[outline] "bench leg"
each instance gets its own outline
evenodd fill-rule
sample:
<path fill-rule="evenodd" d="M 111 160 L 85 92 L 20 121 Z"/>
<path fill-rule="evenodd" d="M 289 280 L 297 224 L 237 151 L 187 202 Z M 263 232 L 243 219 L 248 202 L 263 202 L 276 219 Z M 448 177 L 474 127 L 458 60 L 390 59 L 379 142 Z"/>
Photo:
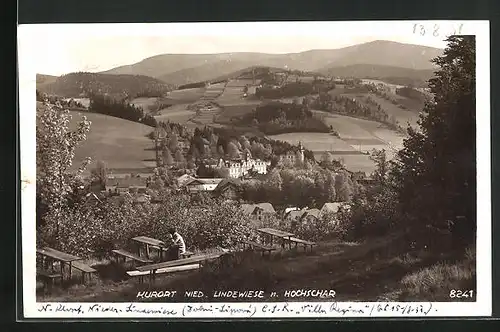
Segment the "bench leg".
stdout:
<path fill-rule="evenodd" d="M 64 279 L 64 275 L 63 271 L 64 265 L 62 261 L 61 260 L 60 265 L 61 278 Z"/>

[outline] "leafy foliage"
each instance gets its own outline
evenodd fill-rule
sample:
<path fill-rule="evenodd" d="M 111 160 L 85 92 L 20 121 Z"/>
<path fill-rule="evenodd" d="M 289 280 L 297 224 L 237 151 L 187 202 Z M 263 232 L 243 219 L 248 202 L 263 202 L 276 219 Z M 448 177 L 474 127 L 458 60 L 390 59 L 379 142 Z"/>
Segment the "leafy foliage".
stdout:
<path fill-rule="evenodd" d="M 296 168 L 276 168 L 259 180 L 256 179 L 249 182 L 243 182 L 243 199 L 252 202 L 260 202 L 264 201 L 269 202 L 276 207 L 284 207 L 288 206 L 303 207 L 316 207 L 321 208 L 325 202 L 345 201 L 349 201 L 354 190 L 354 185 L 347 174 L 343 172 L 339 173 L 313 166 L 306 162 L 306 165 Z"/>
<path fill-rule="evenodd" d="M 428 226 L 443 229 L 449 228 L 450 221 L 454 222 L 457 216 L 464 216 L 451 229 L 452 233 L 466 241 L 471 241 L 474 237 L 476 225 L 476 196 L 475 95 L 475 40 L 473 36 L 453 36 L 448 38 L 448 45 L 443 55 L 433 61 L 441 68 L 435 73 L 436 77 L 430 80 L 429 86 L 434 96 L 434 101 L 427 104 L 419 121 L 420 130 L 408 129 L 409 138 L 404 141 L 404 147 L 398 154 L 398 158 L 394 173 L 398 183 L 398 195 L 404 215 L 416 225 Z"/>
<path fill-rule="evenodd" d="M 80 177 L 91 159 L 85 160 L 76 174 L 70 171 L 78 144 L 85 140 L 90 128 L 90 122 L 84 116 L 73 132 L 70 128 L 71 115 L 68 110 L 46 104 L 44 108 L 37 111 L 36 143 L 37 171 L 37 189 L 38 203 L 45 208 L 43 217 L 51 231 L 50 235 L 55 238 L 59 237 L 59 220 L 65 214 L 71 194 L 81 186 Z"/>

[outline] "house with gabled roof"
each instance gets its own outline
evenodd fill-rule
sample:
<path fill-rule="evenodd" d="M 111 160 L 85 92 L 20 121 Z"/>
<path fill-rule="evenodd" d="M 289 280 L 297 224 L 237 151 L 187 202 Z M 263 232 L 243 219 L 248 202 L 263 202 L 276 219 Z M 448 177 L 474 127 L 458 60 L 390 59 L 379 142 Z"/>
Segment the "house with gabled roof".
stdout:
<path fill-rule="evenodd" d="M 212 192 L 218 185 L 223 179 L 221 178 L 195 178 L 185 183 L 183 187 L 190 193 L 203 192 Z"/>
<path fill-rule="evenodd" d="M 176 178 L 178 187 L 182 187 L 186 184 L 196 178 L 188 174 L 184 174 Z"/>
<path fill-rule="evenodd" d="M 132 190 L 145 190 L 147 187 L 147 179 L 139 177 L 130 177 L 128 178 L 114 178 L 106 180 L 106 191 L 119 192 L 129 192 Z"/>
<path fill-rule="evenodd" d="M 214 196 L 227 199 L 225 200 L 236 200 L 240 198 L 243 192 L 243 188 L 241 182 L 237 179 L 233 179 L 225 179 L 220 182 L 213 192 Z"/>
<path fill-rule="evenodd" d="M 271 203 L 265 202 L 264 203 L 252 204 L 243 204 L 242 203 L 241 208 L 244 214 L 256 219 L 261 220 L 276 215 L 276 212 L 274 208 Z"/>
<path fill-rule="evenodd" d="M 305 210 L 303 214 L 301 215 L 300 220 L 302 223 L 306 223 L 317 222 L 319 219 L 320 214 L 320 210 L 315 208 L 311 209 L 309 209 Z"/>
<path fill-rule="evenodd" d="M 300 222 L 306 210 L 307 209 L 302 209 L 298 210 L 291 210 L 286 213 L 285 214 L 283 218 L 283 219 L 289 223 L 292 230 L 295 229 Z"/>
<path fill-rule="evenodd" d="M 336 214 L 343 210 L 348 210 L 350 209 L 350 205 L 346 202 L 328 202 L 323 205 L 323 206 L 320 211 L 320 218 L 324 217 L 326 215 L 331 213 Z"/>

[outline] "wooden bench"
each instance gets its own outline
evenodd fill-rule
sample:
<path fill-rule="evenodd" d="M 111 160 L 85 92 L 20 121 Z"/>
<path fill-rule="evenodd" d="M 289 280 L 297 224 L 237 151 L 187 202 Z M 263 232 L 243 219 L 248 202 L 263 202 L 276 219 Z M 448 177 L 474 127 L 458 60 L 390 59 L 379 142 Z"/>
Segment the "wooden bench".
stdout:
<path fill-rule="evenodd" d="M 38 269 L 37 270 L 36 274 L 44 280 L 44 285 L 47 280 L 50 282 L 47 284 L 46 285 L 50 288 L 51 288 L 54 282 L 54 280 L 59 279 L 62 281 L 62 274 L 46 270 Z"/>
<path fill-rule="evenodd" d="M 85 275 L 88 274 L 89 278 L 88 277 L 89 281 L 91 280 L 91 276 L 92 274 L 97 272 L 95 269 L 81 262 L 73 262 L 72 267 L 73 267 L 82 272 L 82 283 L 85 283 Z"/>
<path fill-rule="evenodd" d="M 198 264 L 200 268 L 207 261 L 218 258 L 224 255 L 226 253 L 217 253 L 215 254 L 211 254 L 195 256 L 188 258 L 181 259 L 177 260 L 169 261 L 142 266 L 137 267 L 138 272 L 145 272 L 149 273 L 150 279 L 151 284 L 154 280 L 158 270 L 175 267 Z"/>
<path fill-rule="evenodd" d="M 125 263 L 127 258 L 131 259 L 136 262 L 142 263 L 143 264 L 147 264 L 152 263 L 152 260 L 145 258 L 143 258 L 135 254 L 122 249 L 115 249 L 111 252 L 114 253 L 117 263 L 118 261 L 119 256 L 123 257 L 125 259 L 123 260 Z"/>
<path fill-rule="evenodd" d="M 193 270 L 198 269 L 200 268 L 200 264 L 190 264 L 188 265 L 183 265 L 172 267 L 161 268 L 157 270 L 156 270 L 155 274 L 160 274 L 177 272 Z M 140 284 L 141 283 L 142 283 L 144 277 L 149 275 L 151 271 L 141 271 L 136 270 L 132 271 L 127 271 L 127 275 L 130 277 L 139 277 Z"/>
<path fill-rule="evenodd" d="M 276 248 L 269 246 L 264 245 L 259 243 L 247 240 L 243 240 L 242 242 L 244 246 L 244 249 L 247 245 L 250 249 L 261 251 L 263 256 L 267 251 L 268 255 L 272 254 L 271 253 L 271 251 L 276 250 Z"/>
<path fill-rule="evenodd" d="M 291 244 L 294 243 L 295 243 L 295 247 L 296 249 L 298 244 L 304 245 L 303 246 L 305 251 L 307 251 L 307 247 L 310 247 L 311 252 L 313 248 L 316 244 L 315 242 L 308 241 L 301 239 L 293 237 L 292 237 L 285 239 L 289 241 L 290 247 L 291 249 Z"/>

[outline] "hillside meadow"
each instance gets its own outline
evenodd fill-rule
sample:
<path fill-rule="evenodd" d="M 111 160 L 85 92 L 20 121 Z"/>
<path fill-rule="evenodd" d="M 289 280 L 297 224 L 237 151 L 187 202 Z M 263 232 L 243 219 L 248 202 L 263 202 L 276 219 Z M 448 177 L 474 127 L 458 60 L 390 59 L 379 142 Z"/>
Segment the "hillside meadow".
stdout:
<path fill-rule="evenodd" d="M 138 123 L 122 119 L 104 115 L 86 112 L 81 112 L 71 111 L 73 128 L 78 122 L 82 116 L 86 116 L 91 122 L 91 128 L 86 141 L 82 142 L 77 148 L 75 152 L 75 162 L 73 166 L 76 169 L 86 157 L 92 157 L 92 163 L 88 169 L 91 169 L 98 159 L 104 161 L 109 169 L 142 169 L 155 166 L 155 158 L 152 141 L 145 136 L 152 131 L 151 127 Z"/>
<path fill-rule="evenodd" d="M 202 98 L 204 96 L 206 89 L 204 88 L 193 88 L 189 89 L 186 89 L 170 91 L 165 98 L 161 98 L 163 103 L 179 104 L 183 104 L 195 102 Z"/>
<path fill-rule="evenodd" d="M 131 101 L 130 103 L 135 106 L 138 107 L 142 108 L 145 112 L 149 112 L 149 107 L 155 105 L 157 102 L 158 98 L 154 97 L 139 97 L 141 98 L 136 98 Z"/>
<path fill-rule="evenodd" d="M 155 119 L 159 121 L 167 122 L 168 121 L 183 124 L 188 121 L 197 114 L 193 111 L 188 109 L 189 104 L 178 104 L 161 110 L 155 114 Z"/>
<path fill-rule="evenodd" d="M 347 152 L 352 153 L 356 151 L 348 144 L 342 140 L 329 133 L 312 133 L 302 132 L 300 133 L 288 133 L 268 136 L 272 139 L 283 141 L 296 145 L 301 142 L 305 148 L 310 150 L 314 152 L 317 151 L 328 151 Z"/>

